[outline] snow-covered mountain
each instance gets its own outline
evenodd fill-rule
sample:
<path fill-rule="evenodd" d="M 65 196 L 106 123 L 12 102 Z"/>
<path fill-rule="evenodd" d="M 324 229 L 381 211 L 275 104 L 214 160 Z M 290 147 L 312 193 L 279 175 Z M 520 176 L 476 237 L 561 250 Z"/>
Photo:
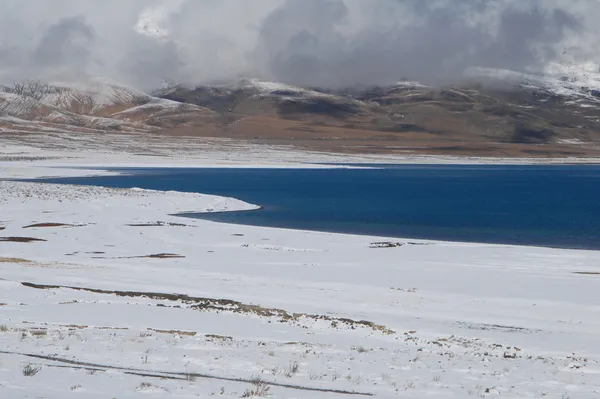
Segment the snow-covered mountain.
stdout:
<path fill-rule="evenodd" d="M 211 117 L 211 112 L 198 106 L 180 103 L 154 97 L 131 88 L 103 82 L 92 82 L 88 84 L 68 84 L 64 83 L 48 84 L 37 82 L 27 82 L 25 83 L 16 83 L 10 86 L 0 86 L 0 129 L 11 131 L 17 130 L 32 131 L 111 131 L 142 132 L 161 131 L 162 124 L 174 116 L 180 118 L 184 114 L 192 119 Z"/>
<path fill-rule="evenodd" d="M 100 81 L 83 84 L 53 84 L 29 83 L 0 86 L 0 130 L 5 131 L 43 132 L 58 131 L 89 133 L 110 131 L 166 133 L 170 134 L 238 138 L 262 142 L 291 144 L 313 149 L 348 151 L 419 152 L 488 155 L 584 155 L 600 146 L 600 74 L 592 65 L 583 70 L 563 64 L 551 67 L 546 74 L 525 74 L 508 71 L 473 69 L 461 85 L 442 88 L 429 87 L 413 82 L 401 82 L 386 86 L 360 86 L 335 90 L 311 87 L 303 87 L 257 79 L 244 79 L 189 87 L 171 83 L 149 94 L 130 88 Z"/>
<path fill-rule="evenodd" d="M 531 90 L 537 90 L 565 98 L 565 101 L 574 101 L 583 104 L 600 104 L 600 64 L 590 63 L 581 65 L 568 62 L 560 62 L 547 65 L 545 73 L 532 74 L 520 73 L 508 70 L 500 70 L 477 68 L 470 70 L 467 75 L 470 79 L 492 81 L 504 86 L 508 84 L 516 88 L 523 88 Z"/>

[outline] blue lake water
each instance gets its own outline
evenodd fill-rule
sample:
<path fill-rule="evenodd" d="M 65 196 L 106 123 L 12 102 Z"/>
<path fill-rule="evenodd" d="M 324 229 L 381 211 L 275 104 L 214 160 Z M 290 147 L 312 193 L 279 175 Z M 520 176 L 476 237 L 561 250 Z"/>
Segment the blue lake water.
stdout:
<path fill-rule="evenodd" d="M 455 166 L 389 166 L 375 169 L 239 169 L 219 168 L 197 169 L 125 169 L 130 174 L 121 176 L 53 179 L 43 181 L 58 183 L 195 192 L 234 197 L 264 207 L 260 211 L 194 215 L 189 216 L 229 223 L 384 236 L 456 241 L 514 244 L 572 248 L 600 249 L 600 166 Z"/>

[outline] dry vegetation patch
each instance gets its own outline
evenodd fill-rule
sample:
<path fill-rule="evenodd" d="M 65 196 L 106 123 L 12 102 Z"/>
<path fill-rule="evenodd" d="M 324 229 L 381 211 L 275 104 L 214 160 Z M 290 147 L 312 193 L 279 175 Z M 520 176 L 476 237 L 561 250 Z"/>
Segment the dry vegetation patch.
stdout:
<path fill-rule="evenodd" d="M 31 335 L 38 338 L 45 337 L 49 334 L 48 333 L 47 329 L 42 328 L 38 328 L 36 329 L 30 329 L 30 331 L 29 331 Z"/>
<path fill-rule="evenodd" d="M 20 258 L 4 257 L 0 257 L 0 263 L 32 263 L 32 261 L 25 259 Z"/>
<path fill-rule="evenodd" d="M 252 388 L 248 389 L 242 394 L 241 398 L 262 397 L 266 397 L 269 395 L 270 387 L 268 383 L 256 376 L 251 382 Z"/>
<path fill-rule="evenodd" d="M 197 332 L 188 331 L 174 330 L 162 330 L 158 329 L 148 328 L 149 331 L 157 332 L 158 333 L 175 335 L 188 336 L 196 336 Z"/>
<path fill-rule="evenodd" d="M 147 292 L 116 291 L 79 287 L 33 284 L 35 283 L 21 282 L 23 286 L 36 289 L 67 289 L 110 295 L 115 295 L 120 297 L 145 298 L 156 300 L 178 302 L 188 305 L 190 309 L 202 311 L 225 311 L 237 314 L 252 315 L 263 317 L 277 318 L 281 323 L 301 323 L 304 321 L 324 321 L 330 323 L 332 328 L 337 328 L 345 326 L 351 329 L 362 328 L 367 328 L 388 335 L 394 335 L 396 332 L 384 326 L 370 321 L 311 314 L 305 313 L 291 313 L 285 310 L 274 308 L 268 308 L 257 305 L 247 304 L 235 300 L 196 297 L 180 294 L 153 293 Z M 165 306 L 163 303 L 157 306 Z"/>
<path fill-rule="evenodd" d="M 36 375 L 41 371 L 42 367 L 43 366 L 39 365 L 28 364 L 23 367 L 22 372 L 24 376 L 28 377 L 32 377 Z"/>

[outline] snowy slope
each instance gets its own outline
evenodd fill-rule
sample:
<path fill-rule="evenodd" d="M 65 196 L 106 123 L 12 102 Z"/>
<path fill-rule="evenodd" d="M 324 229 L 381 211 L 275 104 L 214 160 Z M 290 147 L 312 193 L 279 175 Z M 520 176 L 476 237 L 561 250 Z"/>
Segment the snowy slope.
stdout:
<path fill-rule="evenodd" d="M 172 101 L 156 98 L 130 88 L 94 80 L 88 84 L 42 84 L 37 82 L 17 83 L 12 86 L 0 86 L 0 127 L 5 131 L 63 131 L 100 132 L 110 130 L 133 132 L 143 132 L 156 131 L 163 118 L 170 121 L 191 113 L 196 117 L 210 115 L 209 111 L 201 107 L 177 103 Z"/>
<path fill-rule="evenodd" d="M 479 78 L 490 79 L 513 84 L 513 85 L 535 90 L 548 92 L 553 94 L 575 102 L 580 103 L 585 106 L 589 106 L 590 103 L 600 107 L 600 66 L 596 64 L 577 65 L 569 63 L 554 63 L 547 66 L 546 73 L 540 74 L 528 74 L 505 70 L 476 68 L 469 71 L 468 76 L 472 78 Z"/>
<path fill-rule="evenodd" d="M 85 85 L 59 84 L 51 85 L 57 89 L 52 92 L 47 94 L 39 101 L 42 103 L 62 110 L 75 111 L 79 113 L 92 114 L 99 114 L 108 108 L 113 109 L 116 107 L 129 107 L 133 104 L 141 104 L 149 102 L 152 98 L 148 95 L 133 89 L 117 85 L 99 82 L 94 82 Z"/>
<path fill-rule="evenodd" d="M 35 120 L 44 118 L 54 111 L 52 107 L 43 104 L 37 100 L 30 97 L 8 92 L 5 92 L 0 89 L 0 110 L 4 115 L 8 115 L 19 118 Z"/>

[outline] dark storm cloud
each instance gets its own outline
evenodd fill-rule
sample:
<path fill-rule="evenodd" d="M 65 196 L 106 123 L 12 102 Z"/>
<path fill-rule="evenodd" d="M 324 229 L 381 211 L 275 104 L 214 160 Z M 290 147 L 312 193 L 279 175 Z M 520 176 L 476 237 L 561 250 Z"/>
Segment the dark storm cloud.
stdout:
<path fill-rule="evenodd" d="M 149 90 L 167 79 L 196 83 L 245 75 L 255 75 L 297 84 L 334 86 L 362 83 L 382 83 L 405 78 L 441 84 L 461 79 L 467 70 L 475 67 L 524 71 L 541 71 L 551 62 L 559 60 L 567 47 L 577 62 L 600 60 L 596 44 L 600 36 L 600 2 L 593 0 L 220 0 L 53 0 L 4 0 L 0 21 L 0 80 L 25 79 L 78 79 L 101 76 Z"/>
<path fill-rule="evenodd" d="M 181 80 L 180 71 L 184 64 L 180 59 L 177 44 L 171 41 L 163 42 L 157 42 L 149 38 L 141 37 L 136 40 L 128 53 L 122 58 L 117 66 L 118 70 L 123 74 L 127 76 L 130 83 L 135 86 L 149 88 L 155 88 L 159 87 L 161 83 L 167 80 L 174 79 Z"/>
<path fill-rule="evenodd" d="M 434 2 L 396 1 L 397 7 L 403 7 L 408 22 L 386 29 L 380 29 L 376 20 L 356 35 L 343 36 L 335 29 L 348 18 L 349 8 L 340 0 L 313 0 L 308 7 L 294 0 L 289 0 L 266 19 L 261 31 L 261 42 L 269 59 L 270 70 L 277 78 L 301 84 L 350 84 L 358 82 L 376 83 L 394 81 L 402 77 L 435 83 L 461 78 L 469 67 L 501 68 L 523 71 L 529 68 L 540 69 L 545 61 L 556 58 L 559 53 L 557 45 L 568 31 L 575 31 L 581 27 L 576 17 L 561 9 L 542 9 L 533 1 L 530 6 L 516 5 L 508 6 L 493 16 L 497 25 L 493 31 L 487 21 L 469 22 L 468 17 L 493 13 L 497 2 L 457 1 L 443 5 Z M 374 2 L 375 7 L 385 2 Z"/>
<path fill-rule="evenodd" d="M 51 26 L 48 29 L 36 47 L 33 53 L 33 61 L 37 67 L 48 67 L 55 68 L 68 67 L 73 71 L 83 71 L 90 60 L 95 37 L 93 29 L 85 21 L 81 16 L 74 18 L 66 18 Z"/>

